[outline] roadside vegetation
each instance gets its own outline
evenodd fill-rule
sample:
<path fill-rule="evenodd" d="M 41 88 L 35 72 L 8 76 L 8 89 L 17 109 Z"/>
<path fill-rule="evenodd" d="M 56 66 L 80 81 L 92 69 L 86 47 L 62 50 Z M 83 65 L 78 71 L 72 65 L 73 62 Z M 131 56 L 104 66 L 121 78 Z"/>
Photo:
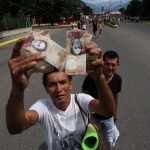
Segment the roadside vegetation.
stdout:
<path fill-rule="evenodd" d="M 37 25 L 46 24 L 50 25 L 48 24 L 54 25 L 61 22 L 63 24 L 68 24 L 72 21 L 77 21 L 81 13 L 85 15 L 93 14 L 93 10 L 84 3 L 83 1 L 79 0 L 26 0 L 19 0 L 21 1 L 15 0 L 5 0 L 1 1 L 0 2 L 0 31 L 11 30 L 11 29 L 22 28 L 31 26 L 31 24 L 39 24 Z M 128 5 L 126 9 L 124 8 L 120 8 L 120 12 L 126 16 L 132 21 L 138 22 L 140 20 L 149 21 L 150 19 L 150 0 L 131 0 Z"/>

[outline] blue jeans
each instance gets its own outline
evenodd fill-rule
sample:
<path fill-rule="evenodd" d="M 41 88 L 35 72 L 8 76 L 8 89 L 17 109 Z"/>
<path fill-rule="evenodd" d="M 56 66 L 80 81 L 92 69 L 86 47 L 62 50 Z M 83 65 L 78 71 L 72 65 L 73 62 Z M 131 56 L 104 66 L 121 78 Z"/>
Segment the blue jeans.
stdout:
<path fill-rule="evenodd" d="M 107 142 L 110 149 L 111 150 L 112 148 L 113 147 L 114 147 L 117 140 L 119 136 L 119 132 L 114 122 L 114 118 L 112 116 L 111 118 L 103 120 L 100 120 L 96 119 L 96 122 L 100 124 L 102 131 L 105 137 L 106 141 Z"/>

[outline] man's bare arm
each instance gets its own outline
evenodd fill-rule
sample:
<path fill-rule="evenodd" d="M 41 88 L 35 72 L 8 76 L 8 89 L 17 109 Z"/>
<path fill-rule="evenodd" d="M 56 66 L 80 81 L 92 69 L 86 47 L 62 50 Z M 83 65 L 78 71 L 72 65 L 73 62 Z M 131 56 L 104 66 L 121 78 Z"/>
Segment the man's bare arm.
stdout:
<path fill-rule="evenodd" d="M 7 104 L 6 109 L 6 117 L 7 127 L 10 134 L 18 134 L 22 132 L 24 130 L 30 127 L 35 124 L 38 120 L 38 113 L 35 111 L 29 111 L 31 110 L 25 111 L 24 108 L 24 104 L 23 99 L 24 95 L 24 91 L 19 90 L 15 89 L 12 89 L 11 92 L 10 97 Z"/>
<path fill-rule="evenodd" d="M 100 100 L 94 100 L 90 102 L 90 110 L 99 114 L 104 115 L 109 117 L 114 115 L 116 111 L 116 107 L 114 98 L 112 93 L 106 81 L 105 77 L 103 73 L 103 64 L 102 51 L 96 44 L 91 42 L 91 43 L 86 46 L 88 47 L 86 47 L 89 54 L 97 54 L 98 56 L 98 58 L 94 61 L 91 62 L 91 65 L 93 65 L 95 69 L 96 68 L 94 72 L 89 75 L 95 80 L 95 81 L 97 88 L 99 98 L 98 99 Z M 86 92 L 87 94 L 87 91 L 83 91 L 81 92 Z"/>
<path fill-rule="evenodd" d="M 34 68 L 36 64 L 36 61 L 44 59 L 44 55 L 43 57 L 42 53 L 34 53 L 22 54 L 21 56 L 21 48 L 26 39 L 24 38 L 25 39 L 21 39 L 16 43 L 14 49 L 13 47 L 13 52 L 11 57 L 8 63 L 12 80 L 12 87 L 9 98 L 6 108 L 6 121 L 8 130 L 11 134 L 15 134 L 19 133 L 33 125 L 38 121 L 38 116 L 37 112 L 33 111 L 25 111 L 24 108 L 24 92 L 27 87 L 29 83 L 29 79 L 32 72 L 29 73 L 28 71 Z"/>

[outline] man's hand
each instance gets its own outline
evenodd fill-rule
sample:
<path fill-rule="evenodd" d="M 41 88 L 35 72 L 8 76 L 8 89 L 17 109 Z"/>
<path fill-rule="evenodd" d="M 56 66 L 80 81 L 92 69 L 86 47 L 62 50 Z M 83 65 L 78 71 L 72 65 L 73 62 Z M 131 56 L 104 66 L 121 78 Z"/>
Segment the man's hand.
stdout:
<path fill-rule="evenodd" d="M 86 49 L 86 53 L 88 53 L 90 57 L 90 62 L 91 66 L 95 69 L 94 70 L 90 75 L 96 80 L 100 78 L 99 77 L 102 75 L 103 77 L 103 62 L 102 53 L 102 49 L 98 47 L 98 45 L 94 42 L 89 42 L 91 43 L 87 44 Z"/>
<path fill-rule="evenodd" d="M 27 87 L 29 78 L 31 74 L 31 70 L 29 74 L 29 70 L 34 69 L 35 66 L 37 61 L 40 60 L 44 59 L 45 56 L 41 53 L 37 52 L 38 53 L 26 53 L 21 55 L 21 49 L 23 45 L 26 40 L 26 38 L 21 38 L 15 45 L 13 49 L 12 55 L 9 61 L 8 60 L 8 64 L 10 71 L 12 79 L 12 88 L 19 89 L 19 90 L 23 90 Z"/>
<path fill-rule="evenodd" d="M 85 52 L 91 54 L 93 54 L 101 56 L 102 52 L 101 47 L 100 49 L 96 43 L 91 41 L 91 42 L 88 43 L 85 47 Z"/>
<path fill-rule="evenodd" d="M 94 65 L 94 69 L 92 73 L 90 73 L 90 75 L 95 81 L 97 89 L 98 95 L 99 102 L 95 101 L 91 102 L 90 106 L 90 110 L 97 113 L 98 114 L 103 115 L 108 117 L 113 116 L 116 111 L 116 107 L 114 98 L 112 93 L 106 81 L 103 71 L 103 63 L 102 50 L 98 47 L 96 43 L 92 42 L 88 44 L 86 48 L 87 48 L 86 51 L 91 55 L 96 55 L 97 57 L 91 63 L 93 67 Z"/>

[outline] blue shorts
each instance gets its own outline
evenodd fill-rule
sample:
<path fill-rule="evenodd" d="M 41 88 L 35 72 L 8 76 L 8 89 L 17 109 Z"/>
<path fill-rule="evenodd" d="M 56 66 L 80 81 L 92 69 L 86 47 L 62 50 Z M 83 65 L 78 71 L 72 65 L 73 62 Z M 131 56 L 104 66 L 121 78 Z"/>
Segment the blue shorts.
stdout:
<path fill-rule="evenodd" d="M 106 139 L 106 141 L 108 144 L 110 149 L 112 149 L 112 147 L 114 147 L 117 140 L 119 136 L 119 131 L 116 126 L 114 122 L 114 118 L 112 116 L 111 118 L 103 120 L 100 120 L 96 119 L 96 122 L 100 124 L 102 131 Z"/>

